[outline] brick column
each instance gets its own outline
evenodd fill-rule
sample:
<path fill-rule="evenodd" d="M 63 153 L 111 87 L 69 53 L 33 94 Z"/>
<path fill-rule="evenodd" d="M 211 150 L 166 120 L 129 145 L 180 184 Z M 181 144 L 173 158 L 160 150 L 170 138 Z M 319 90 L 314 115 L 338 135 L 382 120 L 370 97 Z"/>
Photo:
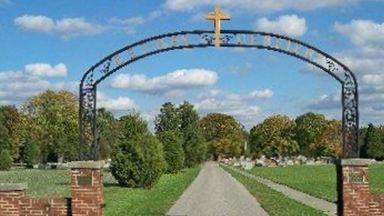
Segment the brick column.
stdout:
<path fill-rule="evenodd" d="M 337 178 L 338 184 L 337 184 L 339 196 L 338 197 L 338 215 L 343 216 L 370 216 L 370 209 L 369 205 L 370 201 L 370 197 L 368 175 L 368 166 L 371 160 L 365 159 L 342 159 L 337 166 Z"/>
<path fill-rule="evenodd" d="M 25 197 L 25 189 L 27 188 L 26 184 L 0 184 L 0 215 L 3 216 L 19 216 L 21 213 L 20 205 L 21 203 L 21 199 Z"/>
<path fill-rule="evenodd" d="M 103 214 L 102 210 L 103 206 L 103 192 L 102 169 L 102 163 L 94 161 L 80 161 L 76 162 L 72 162 L 70 165 L 71 169 L 71 196 L 72 200 L 71 207 L 73 216 L 102 216 Z"/>

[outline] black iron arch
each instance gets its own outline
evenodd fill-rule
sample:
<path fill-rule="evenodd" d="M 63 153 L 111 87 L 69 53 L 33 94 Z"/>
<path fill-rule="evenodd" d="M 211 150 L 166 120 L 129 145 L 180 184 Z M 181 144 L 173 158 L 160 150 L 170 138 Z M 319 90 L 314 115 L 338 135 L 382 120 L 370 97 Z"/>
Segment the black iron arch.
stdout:
<path fill-rule="evenodd" d="M 97 156 L 98 142 L 98 130 L 96 124 L 96 99 L 97 85 L 109 76 L 126 66 L 143 58 L 157 54 L 173 50 L 214 47 L 214 31 L 197 30 L 195 31 L 184 31 L 165 34 L 148 38 L 124 47 L 114 52 L 103 59 L 86 71 L 81 80 L 80 87 L 80 112 L 79 116 L 80 130 L 80 158 L 83 160 L 94 160 Z M 343 140 L 343 158 L 359 158 L 358 136 L 359 122 L 358 97 L 358 84 L 355 76 L 349 68 L 330 55 L 312 46 L 298 40 L 281 35 L 271 33 L 242 30 L 222 30 L 220 38 L 221 43 L 220 47 L 232 47 L 264 49 L 283 53 L 300 59 L 327 73 L 340 83 L 342 88 L 342 118 Z"/>

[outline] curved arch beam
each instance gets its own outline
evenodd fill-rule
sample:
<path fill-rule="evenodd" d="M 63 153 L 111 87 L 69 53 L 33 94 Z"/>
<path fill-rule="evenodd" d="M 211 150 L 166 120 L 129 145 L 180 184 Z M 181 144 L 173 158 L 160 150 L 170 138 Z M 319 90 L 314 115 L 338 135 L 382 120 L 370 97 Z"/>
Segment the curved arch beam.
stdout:
<path fill-rule="evenodd" d="M 169 51 L 185 49 L 214 47 L 214 31 L 183 31 L 181 32 L 170 33 L 148 38 L 122 48 L 109 55 L 90 68 L 83 76 L 80 85 L 80 131 L 81 159 L 96 159 L 98 144 L 97 146 L 98 135 L 96 125 L 96 90 L 98 84 L 117 71 L 130 64 L 146 57 Z M 358 85 L 355 76 L 349 68 L 330 55 L 312 46 L 298 40 L 272 33 L 238 30 L 221 30 L 221 46 L 231 48 L 235 47 L 264 49 L 282 53 L 302 60 L 325 72 L 339 82 L 342 87 L 342 101 L 343 113 L 342 117 L 343 133 L 343 157 L 348 158 L 354 158 L 359 156 L 358 143 L 357 145 L 359 123 L 358 100 Z"/>

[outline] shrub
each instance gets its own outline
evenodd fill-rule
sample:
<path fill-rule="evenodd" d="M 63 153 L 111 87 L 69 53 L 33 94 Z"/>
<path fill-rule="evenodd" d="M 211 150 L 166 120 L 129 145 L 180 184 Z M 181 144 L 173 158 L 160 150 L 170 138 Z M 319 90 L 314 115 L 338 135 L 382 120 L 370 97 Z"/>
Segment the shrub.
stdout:
<path fill-rule="evenodd" d="M 138 136 L 133 139 L 120 139 L 117 147 L 112 155 L 111 168 L 112 173 L 121 186 L 149 188 L 153 186 L 158 180 L 164 171 L 165 169 L 166 163 L 164 159 L 163 151 L 161 143 L 152 135 L 148 134 L 143 134 L 142 136 Z"/>
<path fill-rule="evenodd" d="M 0 170 L 10 170 L 12 166 L 12 158 L 10 152 L 7 150 L 2 150 L 0 153 Z"/>
<path fill-rule="evenodd" d="M 167 173 L 176 173 L 182 169 L 184 164 L 184 161 L 185 157 L 182 145 L 183 141 L 181 134 L 174 131 L 165 131 L 159 133 L 158 136 L 159 139 L 163 145 L 164 152 L 164 156 L 167 163 Z"/>
<path fill-rule="evenodd" d="M 24 154 L 23 158 L 27 168 L 31 168 L 36 164 L 39 162 L 40 154 L 40 150 L 38 144 L 34 141 L 30 141 L 32 142 L 28 143 L 25 145 Z"/>

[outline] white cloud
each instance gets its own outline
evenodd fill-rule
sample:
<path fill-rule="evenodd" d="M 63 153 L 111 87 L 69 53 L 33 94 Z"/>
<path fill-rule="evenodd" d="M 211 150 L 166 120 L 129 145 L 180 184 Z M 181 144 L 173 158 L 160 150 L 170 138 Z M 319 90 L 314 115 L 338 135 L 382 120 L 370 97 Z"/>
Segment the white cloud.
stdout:
<path fill-rule="evenodd" d="M 311 10 L 330 7 L 334 7 L 355 4 L 361 0 L 322 0 L 320 1 L 306 0 L 247 0 L 188 0 L 166 0 L 165 7 L 171 10 L 179 11 L 183 11 L 192 10 L 199 7 L 204 6 L 209 6 L 220 5 L 227 8 L 236 9 L 240 9 L 250 11 L 261 12 L 269 12 L 280 11 L 289 9 L 304 10 Z"/>
<path fill-rule="evenodd" d="M 235 100 L 241 101 L 259 99 L 266 99 L 270 98 L 274 95 L 273 91 L 267 88 L 268 89 L 259 90 L 255 90 L 248 92 L 239 93 L 227 92 L 220 89 L 212 89 L 203 93 L 199 95 L 199 98 L 204 98 L 202 99 L 211 98 L 218 98 L 226 100 Z"/>
<path fill-rule="evenodd" d="M 366 74 L 368 75 L 363 75 L 362 77 L 362 81 L 364 84 L 371 85 L 383 85 L 384 87 L 384 74 Z"/>
<path fill-rule="evenodd" d="M 256 30 L 269 32 L 278 33 L 285 35 L 296 37 L 300 37 L 300 36 L 304 35 L 307 30 L 306 22 L 305 18 L 300 18 L 296 15 L 284 15 L 279 17 L 275 20 L 268 20 L 270 19 L 264 17 L 258 20 L 257 21 L 255 26 Z"/>
<path fill-rule="evenodd" d="M 342 34 L 347 37 L 356 45 L 367 46 L 384 45 L 384 23 L 377 23 L 370 20 L 353 20 L 349 23 L 344 24 L 337 22 L 335 23 L 334 27 L 336 31 Z"/>
<path fill-rule="evenodd" d="M 15 24 L 21 28 L 25 30 L 39 31 L 42 32 L 50 32 L 54 29 L 55 25 L 54 21 L 50 18 L 45 16 L 23 15 L 24 16 L 17 17 L 14 21 Z"/>
<path fill-rule="evenodd" d="M 98 106 L 101 107 L 108 109 L 106 110 L 117 111 L 125 111 L 133 109 L 136 109 L 137 107 L 136 103 L 131 99 L 127 97 L 120 97 L 116 98 L 101 98 L 103 99 L 98 98 Z"/>
<path fill-rule="evenodd" d="M 171 91 L 178 90 L 182 90 L 200 87 L 209 86 L 215 84 L 218 78 L 218 76 L 216 72 L 204 69 L 181 69 L 161 76 L 150 78 L 145 75 L 141 74 L 128 75 L 130 74 L 120 74 L 115 77 L 112 81 L 111 85 L 115 88 L 121 88 L 128 89 L 145 92 L 152 94 L 158 94 L 165 93 Z"/>
<path fill-rule="evenodd" d="M 58 21 L 57 19 L 55 28 L 56 30 L 62 37 L 67 38 L 75 36 L 88 35 L 94 35 L 102 33 L 105 29 L 106 28 L 100 25 L 87 22 L 84 18 L 64 18 L 59 20 Z"/>
<path fill-rule="evenodd" d="M 24 67 L 24 70 L 12 71 L 0 71 L 0 104 L 14 104 L 18 105 L 23 102 L 30 97 L 38 94 L 44 91 L 49 89 L 54 90 L 66 90 L 76 94 L 78 93 L 78 82 L 72 81 L 65 81 L 54 82 L 43 78 L 50 77 L 59 75 L 63 75 L 67 73 L 67 69 L 63 63 L 57 64 L 56 66 L 52 66 L 48 64 L 42 63 L 35 63 L 33 64 L 29 64 Z"/>
<path fill-rule="evenodd" d="M 44 63 L 33 63 L 35 64 L 31 64 L 25 65 L 25 72 L 35 76 L 44 76 L 49 77 L 66 76 L 67 74 L 67 68 L 65 64 L 61 63 L 58 64 L 53 66 L 53 65 L 48 64 Z"/>
<path fill-rule="evenodd" d="M 122 30 L 128 34 L 132 34 L 136 33 L 136 30 L 137 26 L 142 25 L 155 19 L 159 17 L 164 13 L 160 10 L 156 10 L 151 12 L 146 16 L 137 16 L 126 18 L 120 18 L 114 17 L 110 19 L 109 20 L 110 24 L 112 24 L 111 28 L 119 29 Z"/>
<path fill-rule="evenodd" d="M 254 125 L 262 116 L 262 111 L 259 106 L 253 104 L 254 99 L 266 99 L 272 97 L 273 93 L 270 89 L 258 90 L 248 92 L 240 93 L 236 93 L 224 91 L 220 89 L 213 89 L 204 92 L 197 98 L 201 100 L 194 103 L 196 108 L 200 113 L 205 114 L 211 112 L 218 112 L 223 113 L 234 116 L 237 120 L 242 122 L 248 128 Z"/>
<path fill-rule="evenodd" d="M 105 31 L 106 27 L 98 24 L 91 23 L 80 17 L 70 18 L 64 18 L 57 20 L 53 20 L 52 18 L 40 15 L 24 15 L 14 19 L 14 23 L 19 27 L 25 30 L 35 31 L 47 33 L 55 33 L 66 39 L 72 37 L 76 36 L 93 35 L 99 34 Z"/>
<path fill-rule="evenodd" d="M 329 94 L 331 95 L 325 94 L 314 100 L 310 102 L 307 106 L 310 109 L 320 110 L 331 109 L 335 109 L 340 108 L 341 110 L 341 98 L 340 94 L 336 93 L 334 94 Z"/>

